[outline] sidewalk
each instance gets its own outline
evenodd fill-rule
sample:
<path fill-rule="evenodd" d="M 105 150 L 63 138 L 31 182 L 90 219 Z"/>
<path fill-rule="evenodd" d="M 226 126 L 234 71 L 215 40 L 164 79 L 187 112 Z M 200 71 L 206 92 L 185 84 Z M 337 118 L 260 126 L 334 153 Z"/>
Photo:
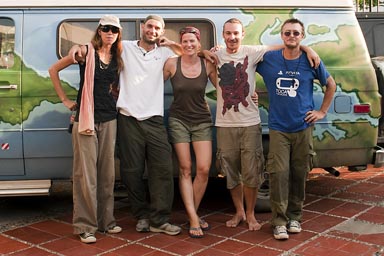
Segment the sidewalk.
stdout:
<path fill-rule="evenodd" d="M 271 213 L 257 213 L 256 217 L 263 225 L 261 231 L 248 232 L 245 222 L 235 228 L 225 228 L 225 221 L 229 219 L 234 212 L 229 194 L 225 188 L 213 191 L 209 183 L 207 193 L 201 206 L 200 215 L 213 226 L 210 231 L 205 232 L 205 237 L 201 239 L 191 239 L 185 230 L 178 236 L 150 233 L 136 233 L 135 228 L 135 220 L 128 214 L 128 204 L 125 198 L 116 200 L 116 206 L 115 215 L 118 223 L 123 229 L 122 233 L 114 235 L 96 233 L 97 243 L 87 245 L 80 242 L 77 236 L 72 234 L 71 217 L 71 208 L 60 217 L 41 221 L 0 233 L 0 255 L 31 255 L 35 256 L 46 255 L 154 255 L 207 255 L 211 256 L 240 255 L 298 255 L 319 256 L 326 255 L 339 256 L 356 255 L 379 256 L 384 255 L 384 167 L 376 168 L 369 166 L 368 170 L 357 172 L 350 172 L 344 168 L 337 168 L 340 172 L 340 177 L 335 177 L 320 169 L 313 170 L 307 183 L 307 194 L 302 225 L 303 231 L 299 234 L 291 234 L 288 241 L 278 241 L 273 238 L 271 226 L 268 222 Z M 180 197 L 176 194 L 172 222 L 179 225 L 185 225 L 187 219 Z"/>

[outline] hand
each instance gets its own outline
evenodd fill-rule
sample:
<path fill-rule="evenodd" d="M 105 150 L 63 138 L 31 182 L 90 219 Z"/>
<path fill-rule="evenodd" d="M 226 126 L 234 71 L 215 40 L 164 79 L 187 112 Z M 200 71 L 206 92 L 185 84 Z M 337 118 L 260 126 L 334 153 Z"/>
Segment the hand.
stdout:
<path fill-rule="evenodd" d="M 323 111 L 319 110 L 320 111 L 314 110 L 310 111 L 309 110 L 306 114 L 305 121 L 306 122 L 310 124 L 314 123 L 319 120 L 323 119 L 326 115 L 327 114 Z"/>
<path fill-rule="evenodd" d="M 63 100 L 62 102 L 69 110 L 73 111 L 77 109 L 77 103 L 74 101 L 67 99 Z"/>
<path fill-rule="evenodd" d="M 72 46 L 72 47 L 68 53 L 68 56 L 72 56 L 72 59 L 73 63 L 78 63 L 77 58 L 76 60 L 76 55 L 80 57 L 82 57 L 81 47 L 79 45 L 76 45 Z"/>
<path fill-rule="evenodd" d="M 307 57 L 310 63 L 311 67 L 315 68 L 315 69 L 319 67 L 321 59 L 320 61 L 320 59 L 319 55 L 311 48 L 310 47 L 307 53 Z"/>
<path fill-rule="evenodd" d="M 220 50 L 222 47 L 221 45 L 217 45 L 213 47 L 209 50 L 214 53 Z"/>
<path fill-rule="evenodd" d="M 256 91 L 251 95 L 252 102 L 253 101 L 256 105 L 257 107 L 258 105 L 258 95 Z"/>
<path fill-rule="evenodd" d="M 212 52 L 207 50 L 203 50 L 202 53 L 203 54 L 205 59 L 213 64 L 217 65 L 218 61 L 218 58 L 216 54 Z"/>
<path fill-rule="evenodd" d="M 170 40 L 166 37 L 164 36 L 160 36 L 157 42 L 158 47 L 159 46 L 164 46 L 168 47 L 174 44 L 175 44 L 175 42 Z"/>

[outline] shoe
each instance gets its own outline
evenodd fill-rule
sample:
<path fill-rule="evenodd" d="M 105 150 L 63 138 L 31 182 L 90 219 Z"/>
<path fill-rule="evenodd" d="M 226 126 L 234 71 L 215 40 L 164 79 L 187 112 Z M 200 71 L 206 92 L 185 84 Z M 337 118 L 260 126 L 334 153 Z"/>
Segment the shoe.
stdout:
<path fill-rule="evenodd" d="M 87 243 L 94 243 L 96 242 L 96 238 L 94 234 L 92 233 L 87 232 L 83 233 L 79 235 L 81 242 L 89 244 Z"/>
<path fill-rule="evenodd" d="M 285 240 L 289 238 L 289 236 L 287 232 L 287 230 L 285 226 L 275 226 L 273 231 L 274 235 L 274 238 L 278 240 Z"/>
<path fill-rule="evenodd" d="M 149 232 L 150 230 L 149 225 L 150 227 L 149 223 L 149 219 L 142 219 L 138 220 L 138 221 L 136 225 L 136 231 L 139 232 Z"/>
<path fill-rule="evenodd" d="M 290 220 L 287 225 L 287 228 L 288 232 L 293 233 L 300 233 L 302 229 L 301 230 L 301 226 L 299 222 L 295 220 Z"/>
<path fill-rule="evenodd" d="M 119 226 L 116 225 L 112 227 L 107 230 L 107 233 L 112 234 L 116 234 L 122 232 L 122 228 Z"/>
<path fill-rule="evenodd" d="M 199 219 L 200 226 L 203 231 L 207 231 L 211 229 L 211 228 L 210 224 L 203 219 Z"/>
<path fill-rule="evenodd" d="M 181 232 L 181 228 L 177 226 L 173 225 L 169 223 L 165 223 L 159 227 L 150 226 L 150 230 L 151 232 L 160 233 L 164 233 L 170 235 L 177 235 Z"/>
<path fill-rule="evenodd" d="M 200 227 L 195 228 L 191 227 L 189 229 L 188 235 L 192 238 L 203 238 L 204 236 L 204 234 L 194 234 L 190 231 L 202 231 L 202 228 Z"/>

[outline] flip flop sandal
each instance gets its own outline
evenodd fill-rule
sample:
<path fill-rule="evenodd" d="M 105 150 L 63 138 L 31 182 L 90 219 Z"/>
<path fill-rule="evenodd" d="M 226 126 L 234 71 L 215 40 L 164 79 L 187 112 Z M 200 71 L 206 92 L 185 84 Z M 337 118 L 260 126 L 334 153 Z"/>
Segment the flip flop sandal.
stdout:
<path fill-rule="evenodd" d="M 199 231 L 203 229 L 199 227 L 193 228 L 194 227 L 190 227 L 188 233 L 188 235 L 192 238 L 203 238 L 204 236 L 204 234 L 194 234 L 190 232 L 192 231 Z"/>
<path fill-rule="evenodd" d="M 210 224 L 203 219 L 199 219 L 200 226 L 203 231 L 207 231 L 211 229 L 211 228 Z"/>

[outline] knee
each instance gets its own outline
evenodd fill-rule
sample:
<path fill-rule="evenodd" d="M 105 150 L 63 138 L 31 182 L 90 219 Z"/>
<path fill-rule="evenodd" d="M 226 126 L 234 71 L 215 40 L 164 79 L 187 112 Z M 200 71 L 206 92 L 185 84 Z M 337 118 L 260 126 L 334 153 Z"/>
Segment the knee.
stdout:
<path fill-rule="evenodd" d="M 203 179 L 205 180 L 208 179 L 209 173 L 209 166 L 198 166 L 196 170 L 196 178 Z"/>
<path fill-rule="evenodd" d="M 179 166 L 179 177 L 182 178 L 191 178 L 191 164 L 184 164 Z"/>

